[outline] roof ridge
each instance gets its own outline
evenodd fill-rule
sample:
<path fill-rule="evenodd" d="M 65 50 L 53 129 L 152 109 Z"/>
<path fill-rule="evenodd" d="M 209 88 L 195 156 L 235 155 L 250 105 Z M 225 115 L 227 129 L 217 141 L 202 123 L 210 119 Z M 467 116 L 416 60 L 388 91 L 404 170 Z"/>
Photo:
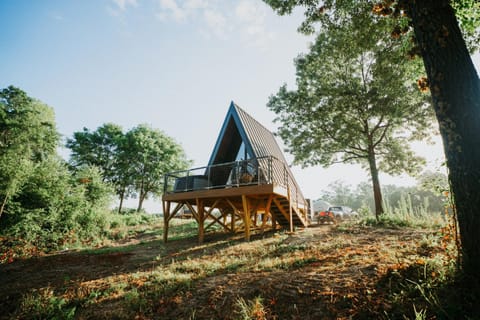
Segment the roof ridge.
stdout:
<path fill-rule="evenodd" d="M 246 111 L 242 108 L 236 103 L 233 100 L 232 103 L 236 109 L 237 108 L 240 112 L 242 112 L 252 120 L 259 126 L 263 128 L 263 129 L 267 131 L 274 136 L 275 136 L 275 134 L 265 126 L 257 120 Z"/>

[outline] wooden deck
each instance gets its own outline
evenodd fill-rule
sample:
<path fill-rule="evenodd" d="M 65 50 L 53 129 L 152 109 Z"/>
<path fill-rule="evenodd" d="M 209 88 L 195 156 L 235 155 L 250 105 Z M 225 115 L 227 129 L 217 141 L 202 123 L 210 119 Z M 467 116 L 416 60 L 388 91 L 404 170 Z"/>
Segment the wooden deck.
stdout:
<path fill-rule="evenodd" d="M 233 187 L 228 187 L 217 189 L 209 189 L 183 192 L 167 193 L 163 195 L 164 223 L 164 242 L 168 241 L 168 226 L 171 219 L 185 206 L 190 210 L 198 225 L 198 242 L 203 243 L 205 230 L 216 224 L 222 226 L 226 233 L 244 232 L 246 241 L 250 239 L 251 230 L 258 230 L 262 232 L 268 228 L 277 229 L 278 226 L 292 230 L 297 226 L 303 227 L 307 225 L 307 210 L 302 200 L 292 199 L 289 190 L 282 186 L 274 184 L 262 184 Z"/>

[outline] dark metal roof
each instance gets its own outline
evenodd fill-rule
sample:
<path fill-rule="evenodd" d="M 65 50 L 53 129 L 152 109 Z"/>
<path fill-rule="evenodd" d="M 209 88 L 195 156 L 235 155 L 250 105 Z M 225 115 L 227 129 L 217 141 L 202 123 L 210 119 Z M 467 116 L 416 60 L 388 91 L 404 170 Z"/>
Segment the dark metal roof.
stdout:
<path fill-rule="evenodd" d="M 299 187 L 295 180 L 281 149 L 276 141 L 274 134 L 256 120 L 232 101 L 229 108 L 213 151 L 208 165 L 212 165 L 235 160 L 236 153 L 231 150 L 237 150 L 243 140 L 248 153 L 255 158 L 259 158 L 272 156 L 276 158 L 285 165 L 279 167 L 273 168 L 274 174 L 283 179 L 285 175 L 288 175 L 288 182 L 291 190 L 296 190 L 294 196 L 304 199 Z M 268 164 L 260 162 L 258 166 L 265 166 Z"/>

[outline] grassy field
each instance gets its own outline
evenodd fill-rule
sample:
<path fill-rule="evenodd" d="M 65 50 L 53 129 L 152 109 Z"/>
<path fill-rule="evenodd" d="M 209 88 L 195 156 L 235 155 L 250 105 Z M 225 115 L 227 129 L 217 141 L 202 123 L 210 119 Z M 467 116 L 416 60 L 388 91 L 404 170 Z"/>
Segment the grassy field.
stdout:
<path fill-rule="evenodd" d="M 455 282 L 455 247 L 446 230 L 434 225 L 415 227 L 394 227 L 394 223 L 372 226 L 367 223 L 348 223 L 314 226 L 288 234 L 280 231 L 254 235 L 251 242 L 245 242 L 239 234 L 208 233 L 204 245 L 198 245 L 196 241 L 196 224 L 190 220 L 174 220 L 168 244 L 162 242 L 162 226 L 160 220 L 120 230 L 127 236 L 119 240 L 106 243 L 101 247 L 71 250 L 19 260 L 0 266 L 0 319 L 410 319 L 475 318 L 475 293 L 458 294 L 461 285 Z"/>

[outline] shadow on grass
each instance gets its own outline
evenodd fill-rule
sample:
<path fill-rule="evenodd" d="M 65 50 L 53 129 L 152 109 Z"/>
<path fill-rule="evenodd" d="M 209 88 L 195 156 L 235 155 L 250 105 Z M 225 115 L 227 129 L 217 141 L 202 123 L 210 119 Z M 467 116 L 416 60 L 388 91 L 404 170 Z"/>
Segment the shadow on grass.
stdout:
<path fill-rule="evenodd" d="M 358 319 L 462 319 L 469 320 L 480 319 L 480 286 L 476 280 L 469 279 L 459 272 L 446 277 L 439 276 L 435 269 L 423 264 L 412 264 L 390 270 L 377 281 L 375 288 L 368 299 L 373 302 L 364 307 L 358 315 Z"/>
<path fill-rule="evenodd" d="M 71 251 L 14 261 L 13 263 L 0 265 L 0 311 L 1 309 L 0 319 L 8 319 L 10 314 L 15 312 L 27 293 L 47 288 L 59 293 L 73 284 L 106 278 L 115 275 L 149 271 L 158 266 L 170 264 L 172 260 L 179 261 L 225 248 L 233 243 L 243 241 L 243 237 L 219 232 L 206 233 L 204 244 L 200 245 L 197 242 L 197 237 L 191 235 L 191 231 L 186 228 L 183 233 L 178 234 L 166 244 L 159 240 L 143 241 L 137 244 L 120 246 L 104 247 L 96 249 L 88 249 L 80 251 Z M 263 238 L 272 236 L 274 232 L 266 232 L 265 234 L 252 236 L 252 242 Z M 161 231 L 157 236 L 161 238 Z"/>
<path fill-rule="evenodd" d="M 197 238 L 193 236 L 171 241 L 166 245 L 157 239 L 119 249 L 114 247 L 57 255 L 17 262 L 8 266 L 0 266 L 0 281 L 5 281 L 2 285 L 0 297 L 1 318 L 41 319 L 45 318 L 110 319 L 241 319 L 240 312 L 256 312 L 265 319 L 450 319 L 476 319 L 478 293 L 471 293 L 477 286 L 457 280 L 446 281 L 430 266 L 413 262 L 399 264 L 396 255 L 382 264 L 388 268 L 384 273 L 377 270 L 378 247 L 369 244 L 379 242 L 389 246 L 410 238 L 411 251 L 405 252 L 407 257 L 418 250 L 416 244 L 421 235 L 417 232 L 404 235 L 398 230 L 393 230 L 336 229 L 330 238 L 323 233 L 315 233 L 313 247 L 309 245 L 310 234 L 288 236 L 272 232 L 252 235 L 251 246 L 261 245 L 261 239 L 267 239 L 268 250 L 256 253 L 248 246 L 239 246 L 226 251 L 230 254 L 243 250 L 242 255 L 251 260 L 251 266 L 244 266 L 241 260 L 229 259 L 217 264 L 210 273 L 204 269 L 217 253 L 229 246 L 243 242 L 243 236 L 215 233 L 207 234 L 203 245 L 197 245 Z M 290 262 L 271 268 L 256 268 L 259 259 L 279 256 Z M 33 290 L 35 294 L 27 307 L 17 308 L 24 295 Z M 95 279 L 102 280 L 88 287 L 74 284 Z M 373 254 L 371 259 L 364 260 L 357 258 L 363 254 Z M 304 252 L 312 252 L 312 255 L 300 255 L 298 259 L 287 259 Z M 123 275 L 111 284 L 108 276 Z M 268 240 L 273 235 L 280 237 L 277 242 Z M 327 240 L 328 246 L 317 246 Z M 135 273 L 145 271 L 140 275 Z"/>

